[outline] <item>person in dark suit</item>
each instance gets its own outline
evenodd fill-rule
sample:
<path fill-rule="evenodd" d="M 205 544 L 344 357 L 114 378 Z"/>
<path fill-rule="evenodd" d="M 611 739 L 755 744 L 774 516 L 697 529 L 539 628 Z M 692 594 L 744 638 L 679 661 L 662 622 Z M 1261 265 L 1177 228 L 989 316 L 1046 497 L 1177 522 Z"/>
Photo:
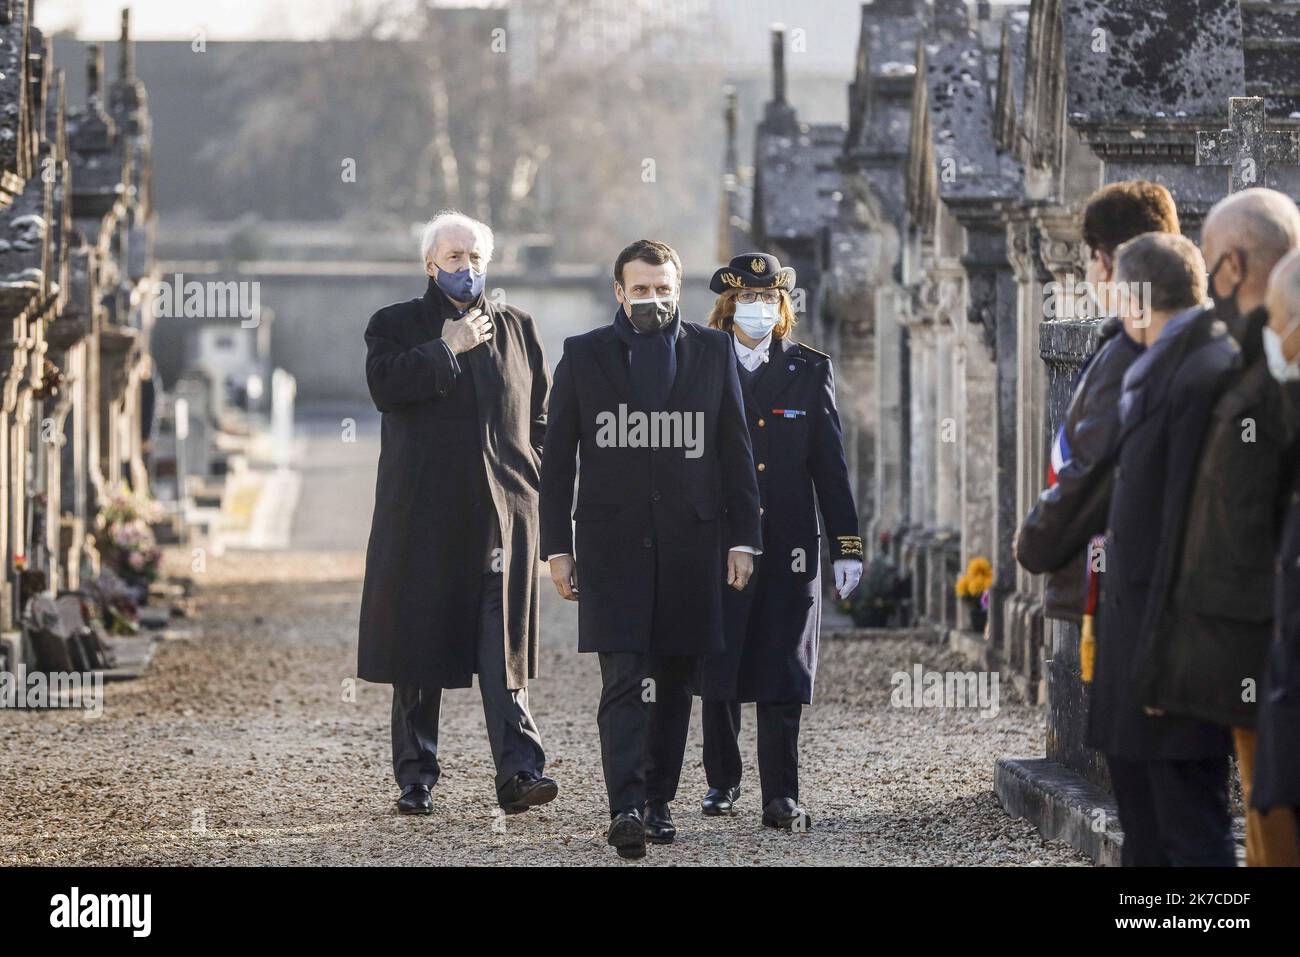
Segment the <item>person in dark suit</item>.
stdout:
<path fill-rule="evenodd" d="M 669 843 L 676 836 L 669 805 L 675 796 L 685 749 L 698 657 L 722 649 L 722 585 L 744 590 L 761 546 L 758 493 L 743 404 L 730 341 L 724 333 L 681 320 L 677 301 L 682 280 L 679 255 L 663 243 L 641 239 L 620 252 L 612 271 L 618 307 L 611 324 L 568 339 L 555 374 L 541 474 L 542 549 L 559 595 L 579 603 L 579 652 L 598 652 L 603 685 L 597 718 L 611 821 L 607 838 L 622 857 L 643 857 L 646 842 Z"/>
<path fill-rule="evenodd" d="M 1265 864 L 1272 866 L 1300 866 L 1300 729 L 1300 463 L 1290 459 L 1290 474 L 1283 477 L 1288 492 L 1275 565 L 1273 629 L 1256 725 L 1257 741 L 1254 753 L 1254 785 L 1251 800 L 1253 812 L 1265 818 L 1269 837 Z M 1264 331 L 1264 349 L 1270 374 L 1280 385 L 1288 414 L 1293 424 L 1300 416 L 1300 250 L 1289 254 L 1273 271 L 1269 279 L 1267 303 L 1269 322 Z"/>
<path fill-rule="evenodd" d="M 1144 348 L 1125 332 L 1121 318 L 1110 314 L 1115 250 L 1124 242 L 1148 232 L 1178 233 L 1180 228 L 1175 202 L 1166 187 L 1150 181 L 1119 181 L 1102 187 L 1090 197 L 1082 215 L 1082 234 L 1089 253 L 1086 280 L 1105 319 L 1098 329 L 1098 345 L 1075 381 L 1063 423 L 1056 436 L 1050 482 L 1022 523 L 1015 541 L 1016 559 L 1028 572 L 1045 575 L 1043 599 L 1044 615 L 1081 624 L 1088 611 L 1089 544 L 1105 530 L 1119 430 L 1119 397 L 1123 376 Z"/>
<path fill-rule="evenodd" d="M 1181 525 L 1210 409 L 1226 378 L 1239 364 L 1238 350 L 1224 323 L 1203 306 L 1207 284 L 1204 260 L 1194 244 L 1180 236 L 1151 232 L 1122 244 L 1115 254 L 1120 310 L 1128 335 L 1146 347 L 1124 376 L 1119 402 L 1119 445 L 1106 532 L 1095 675 L 1089 707 L 1087 743 L 1105 754 L 1124 834 L 1123 863 L 1130 866 L 1232 866 L 1234 855 L 1228 799 L 1229 741 L 1227 729 L 1195 719 L 1158 713 L 1145 707 L 1138 686 L 1138 674 L 1152 626 L 1153 610 L 1164 606 L 1181 540 Z M 1137 299 L 1124 293 L 1135 288 L 1150 291 Z"/>
<path fill-rule="evenodd" d="M 374 513 L 368 546 L 359 625 L 358 678 L 393 685 L 392 754 L 402 814 L 431 814 L 431 790 L 439 778 L 438 725 L 442 688 L 469 687 L 477 673 L 496 774 L 497 801 L 508 815 L 554 799 L 558 785 L 543 773 L 545 758 L 538 729 L 529 711 L 527 682 L 538 674 L 538 485 L 549 376 L 534 322 L 527 313 L 484 297 L 484 272 L 493 252 L 489 227 L 455 212 L 438 215 L 423 231 L 422 254 L 429 280 L 423 297 L 387 306 L 372 315 L 366 330 L 366 378 L 371 397 L 383 416 Z"/>
<path fill-rule="evenodd" d="M 710 287 L 718 296 L 708 325 L 730 334 L 746 412 L 760 496 L 764 547 L 749 588 L 724 597 L 725 651 L 704 659 L 701 681 L 705 769 L 709 789 L 701 804 L 705 815 L 734 814 L 743 770 L 738 741 L 742 702 L 756 702 L 762 823 L 769 827 L 806 830 L 812 819 L 799 803 L 798 736 L 803 705 L 811 703 L 816 670 L 821 613 L 819 510 L 830 541 L 837 596 L 846 598 L 861 578 L 863 550 L 845 456 L 830 357 L 792 339 L 795 318 L 790 297 L 796 274 L 771 255 L 757 252 L 738 255 L 714 274 Z"/>

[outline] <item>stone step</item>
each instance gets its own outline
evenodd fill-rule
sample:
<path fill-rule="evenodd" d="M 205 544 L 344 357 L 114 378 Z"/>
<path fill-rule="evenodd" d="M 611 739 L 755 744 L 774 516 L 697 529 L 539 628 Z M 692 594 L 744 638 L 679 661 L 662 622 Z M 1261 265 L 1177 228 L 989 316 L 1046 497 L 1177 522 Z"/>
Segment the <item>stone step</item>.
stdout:
<path fill-rule="evenodd" d="M 1045 840 L 1064 841 L 1102 866 L 1120 866 L 1123 836 L 1114 799 L 1109 793 L 1064 765 L 1046 758 L 1002 758 L 997 761 L 995 769 L 994 792 L 1004 810 L 1013 818 L 1024 818 L 1034 825 Z M 1244 818 L 1236 817 L 1233 828 L 1239 866 L 1244 863 Z"/>

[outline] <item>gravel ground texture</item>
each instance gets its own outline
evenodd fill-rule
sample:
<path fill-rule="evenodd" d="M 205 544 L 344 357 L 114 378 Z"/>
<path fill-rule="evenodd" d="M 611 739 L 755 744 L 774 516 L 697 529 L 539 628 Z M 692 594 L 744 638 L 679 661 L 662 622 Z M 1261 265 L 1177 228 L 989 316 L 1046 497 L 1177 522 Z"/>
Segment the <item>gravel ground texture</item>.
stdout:
<path fill-rule="evenodd" d="M 1008 819 L 990 791 L 996 758 L 1042 754 L 1044 727 L 1041 710 L 1014 701 L 1010 683 L 1002 683 L 1000 711 L 891 707 L 892 675 L 918 664 L 932 671 L 967 671 L 960 658 L 923 641 L 830 635 L 823 641 L 816 702 L 805 709 L 801 739 L 801 790 L 815 825 L 804 835 L 762 829 L 756 788 L 746 786 L 735 818 L 703 818 L 698 803 L 704 791 L 697 704 L 675 815 L 679 830 L 675 845 L 651 848 L 642 862 L 622 862 L 603 841 L 607 818 L 595 720 L 600 678 L 594 656 L 576 654 L 576 609 L 544 588 L 542 674 L 529 690 L 560 797 L 550 805 L 506 819 L 495 808 L 490 758 L 477 689 L 451 690 L 444 695 L 440 750 L 443 773 L 429 818 L 397 815 L 389 752 L 390 688 L 352 681 L 363 557 L 357 549 L 301 549 L 277 553 L 230 552 L 195 575 L 194 618 L 178 622 L 190 635 L 163 641 L 143 678 L 106 685 L 102 716 L 68 710 L 0 711 L 0 863 L 8 865 L 666 865 L 1082 865 L 1088 862 L 1066 845 L 1044 842 L 1026 822 Z M 742 742 L 748 785 L 756 782 L 752 707 L 747 707 Z M 173 574 L 191 576 L 189 555 L 171 552 L 166 565 Z"/>

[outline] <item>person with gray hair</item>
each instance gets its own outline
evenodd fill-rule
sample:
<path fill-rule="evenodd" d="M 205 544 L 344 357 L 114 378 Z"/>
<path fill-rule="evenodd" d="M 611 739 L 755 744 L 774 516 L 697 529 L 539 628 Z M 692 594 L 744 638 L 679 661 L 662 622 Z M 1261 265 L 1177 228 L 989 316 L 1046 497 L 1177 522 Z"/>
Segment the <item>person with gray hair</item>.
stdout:
<path fill-rule="evenodd" d="M 456 211 L 443 211 L 426 225 L 419 244 L 427 285 L 424 296 L 380 308 L 366 326 L 366 379 L 372 399 L 382 415 L 381 448 L 359 623 L 358 677 L 392 685 L 392 754 L 401 814 L 430 814 L 433 787 L 438 779 L 438 723 L 442 689 L 469 687 L 477 674 L 496 773 L 496 798 L 506 815 L 555 799 L 558 785 L 543 774 L 545 754 L 528 705 L 527 680 L 536 677 L 539 641 L 538 554 L 538 488 L 550 377 L 534 321 L 526 312 L 485 296 L 485 273 L 494 251 L 490 227 Z"/>
<path fill-rule="evenodd" d="M 1231 730 L 1246 805 L 1251 803 L 1256 745 L 1257 704 L 1273 628 L 1274 563 L 1290 488 L 1287 478 L 1295 453 L 1295 426 L 1280 384 L 1271 372 L 1265 338 L 1269 328 L 1268 279 L 1278 262 L 1300 246 L 1300 210 L 1287 195 L 1257 187 L 1234 194 L 1213 207 L 1205 222 L 1203 245 L 1213 266 L 1215 310 L 1240 346 L 1242 362 L 1211 409 L 1190 493 L 1182 513 L 1182 543 L 1167 605 L 1153 613 L 1150 650 L 1141 675 L 1144 704 L 1168 713 L 1207 721 Z M 1246 854 L 1248 866 L 1297 861 L 1294 820 L 1288 812 L 1247 811 Z"/>
<path fill-rule="evenodd" d="M 1203 719 L 1153 711 L 1137 680 L 1156 614 L 1165 608 L 1169 594 L 1168 569 L 1179 552 L 1185 503 L 1210 411 L 1224 381 L 1238 363 L 1238 350 L 1226 327 L 1202 302 L 1206 288 L 1205 267 L 1192 242 L 1179 236 L 1146 234 L 1130 240 L 1116 250 L 1116 280 L 1126 292 L 1118 303 L 1130 336 L 1146 347 L 1125 372 L 1119 398 L 1119 440 L 1103 549 L 1092 558 L 1101 582 L 1094 676 L 1089 705 L 1087 743 L 1105 755 L 1124 835 L 1122 862 L 1127 866 L 1231 866 L 1235 859 L 1228 797 L 1229 739 L 1225 729 Z"/>

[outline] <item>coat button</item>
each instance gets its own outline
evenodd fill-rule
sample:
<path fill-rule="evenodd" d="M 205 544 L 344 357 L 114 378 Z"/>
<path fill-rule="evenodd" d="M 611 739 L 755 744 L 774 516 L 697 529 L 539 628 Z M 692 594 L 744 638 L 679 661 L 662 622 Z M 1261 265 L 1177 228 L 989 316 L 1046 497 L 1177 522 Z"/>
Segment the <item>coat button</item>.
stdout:
<path fill-rule="evenodd" d="M 761 418 L 757 422 L 757 427 L 761 428 L 765 427 L 765 420 Z"/>
<path fill-rule="evenodd" d="M 652 548 L 653 543 L 651 537 L 645 537 L 642 544 L 644 548 L 648 549 Z"/>
<path fill-rule="evenodd" d="M 661 500 L 662 496 L 660 492 L 656 490 L 652 492 L 651 499 L 654 502 L 658 502 Z"/>
<path fill-rule="evenodd" d="M 759 473 L 764 472 L 766 467 L 764 463 L 758 463 L 756 468 Z"/>

